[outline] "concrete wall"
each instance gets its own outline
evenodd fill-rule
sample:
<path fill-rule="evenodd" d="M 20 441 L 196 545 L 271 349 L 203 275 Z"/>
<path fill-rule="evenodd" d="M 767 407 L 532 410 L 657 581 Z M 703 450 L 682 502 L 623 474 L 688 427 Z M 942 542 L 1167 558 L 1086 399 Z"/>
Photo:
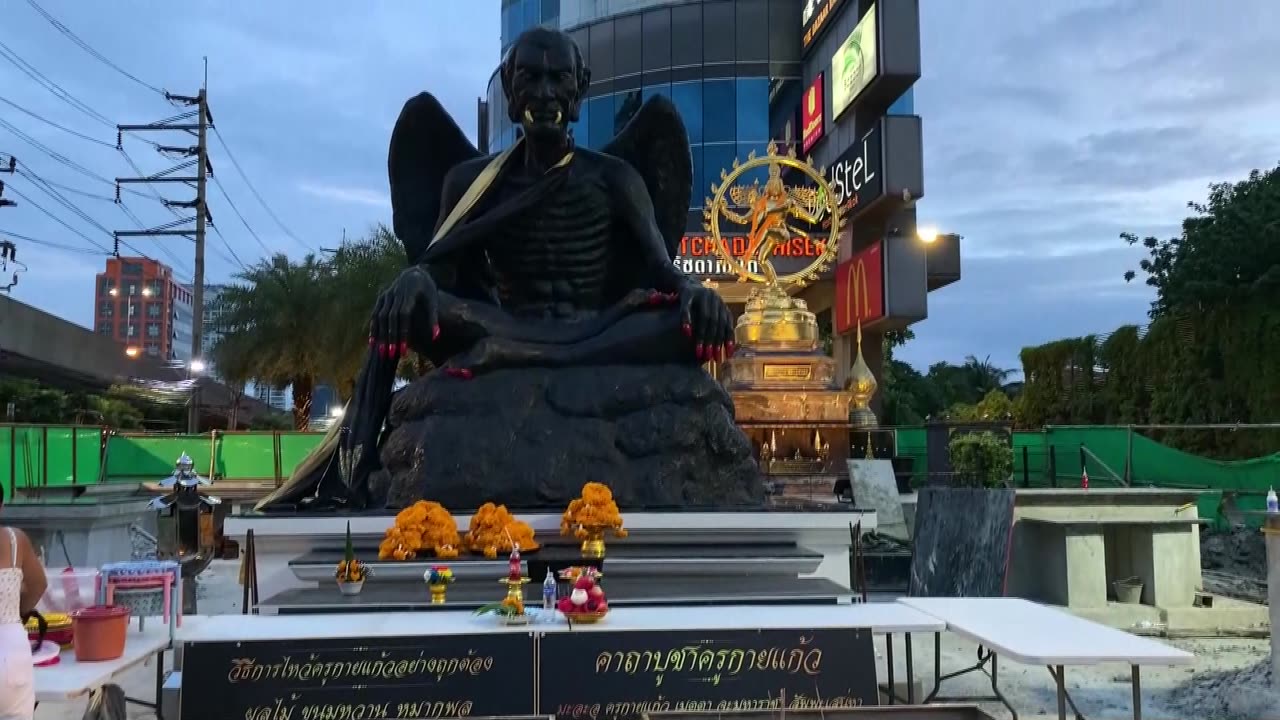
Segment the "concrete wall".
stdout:
<path fill-rule="evenodd" d="M 112 339 L 0 294 L 0 358 L 6 363 L 40 365 L 81 377 L 86 380 L 109 384 L 135 378 L 155 380 L 181 380 L 184 376 L 184 371 L 167 368 L 162 364 L 147 358 L 131 359 L 124 354 L 124 348 Z"/>

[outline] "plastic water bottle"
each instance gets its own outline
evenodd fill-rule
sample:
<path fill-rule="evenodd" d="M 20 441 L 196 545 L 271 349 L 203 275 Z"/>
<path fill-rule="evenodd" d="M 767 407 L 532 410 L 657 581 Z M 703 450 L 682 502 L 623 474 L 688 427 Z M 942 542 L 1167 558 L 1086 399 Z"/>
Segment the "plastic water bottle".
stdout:
<path fill-rule="evenodd" d="M 543 583 L 543 608 L 548 611 L 554 610 L 556 602 L 557 590 L 557 585 L 549 567 Z"/>
<path fill-rule="evenodd" d="M 1277 495 L 1274 488 L 1270 488 L 1266 496 L 1266 512 L 1269 514 L 1273 514 L 1280 513 L 1280 500 L 1278 500 Z"/>

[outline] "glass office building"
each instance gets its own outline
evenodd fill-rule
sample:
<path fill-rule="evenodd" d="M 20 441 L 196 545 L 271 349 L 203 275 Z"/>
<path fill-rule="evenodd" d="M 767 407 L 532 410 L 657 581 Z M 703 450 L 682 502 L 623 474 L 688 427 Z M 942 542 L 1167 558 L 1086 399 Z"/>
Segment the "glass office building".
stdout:
<path fill-rule="evenodd" d="M 802 77 L 799 20 L 803 0 L 502 0 L 502 45 L 504 52 L 521 32 L 539 24 L 567 31 L 578 44 L 592 73 L 592 82 L 578 122 L 572 127 L 577 144 L 597 150 L 615 136 L 646 100 L 655 95 L 667 95 L 679 109 L 689 132 L 694 173 L 694 191 L 689 230 L 702 230 L 699 209 L 711 186 L 736 158 L 744 160 L 751 151 L 762 155 L 769 140 L 795 140 Z M 515 141 L 517 131 L 508 118 L 500 80 L 495 72 L 488 89 L 491 151 L 503 150 Z"/>

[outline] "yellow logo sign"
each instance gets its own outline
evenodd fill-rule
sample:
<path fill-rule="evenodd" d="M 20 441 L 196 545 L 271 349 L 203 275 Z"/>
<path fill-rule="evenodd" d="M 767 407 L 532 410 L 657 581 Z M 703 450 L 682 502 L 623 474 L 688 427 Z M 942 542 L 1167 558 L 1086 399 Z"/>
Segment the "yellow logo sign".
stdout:
<path fill-rule="evenodd" d="M 865 262 L 861 257 L 856 262 L 850 265 L 847 272 L 848 292 L 845 301 L 846 317 L 850 324 L 865 317 L 870 315 L 869 293 L 867 284 Z"/>
<path fill-rule="evenodd" d="M 808 108 L 807 112 L 811 115 L 816 112 L 816 99 L 817 89 L 815 85 L 809 89 L 807 102 L 808 104 Z"/>

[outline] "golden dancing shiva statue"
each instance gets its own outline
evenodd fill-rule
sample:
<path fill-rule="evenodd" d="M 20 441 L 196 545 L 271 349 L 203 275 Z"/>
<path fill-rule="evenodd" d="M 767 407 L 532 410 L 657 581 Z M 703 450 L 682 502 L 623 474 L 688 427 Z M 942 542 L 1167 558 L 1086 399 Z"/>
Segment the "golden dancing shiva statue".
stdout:
<path fill-rule="evenodd" d="M 734 330 L 738 346 L 759 349 L 802 351 L 815 348 L 818 337 L 816 320 L 804 302 L 790 295 L 819 278 L 819 273 L 830 267 L 836 257 L 841 218 L 838 205 L 822 172 L 808 161 L 796 158 L 794 148 L 782 155 L 771 142 L 764 156 L 749 155 L 745 163 L 735 159 L 731 170 L 721 170 L 720 183 L 712 185 L 713 197 L 707 199 L 703 220 L 718 255 L 738 277 L 739 282 L 753 281 L 762 284 L 752 292 Z M 806 266 L 788 275 L 779 275 L 771 260 L 776 249 L 796 237 L 807 238 L 808 234 L 796 221 L 814 225 L 829 220 L 830 228 L 822 252 Z M 722 222 L 747 227 L 747 253 L 740 257 L 733 255 L 721 229 Z M 738 182 L 751 171 L 767 167 L 768 177 L 762 187 L 758 178 L 749 185 Z M 794 170 L 804 184 L 786 185 L 782 178 L 783 167 Z M 762 272 L 750 270 L 753 260 Z"/>

